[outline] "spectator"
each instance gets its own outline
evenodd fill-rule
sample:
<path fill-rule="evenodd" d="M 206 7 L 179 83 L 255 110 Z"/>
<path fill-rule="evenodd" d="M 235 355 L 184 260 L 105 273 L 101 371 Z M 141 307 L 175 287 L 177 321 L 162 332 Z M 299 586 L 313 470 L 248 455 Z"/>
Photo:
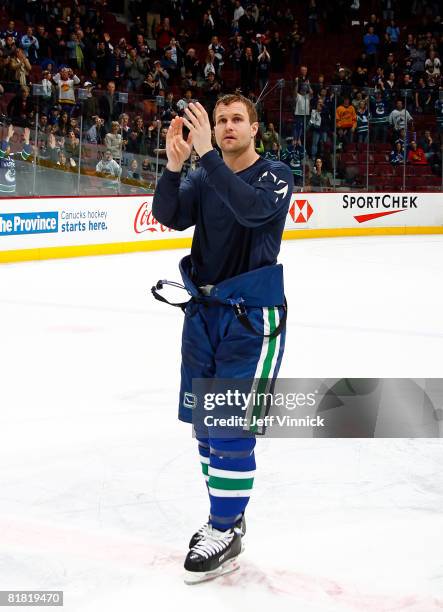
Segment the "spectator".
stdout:
<path fill-rule="evenodd" d="M 58 152 L 56 165 L 58 170 L 62 170 L 68 172 L 70 172 L 72 168 L 71 160 L 69 160 L 66 154 L 63 150 L 59 150 Z M 74 164 L 75 166 L 75 161 Z"/>
<path fill-rule="evenodd" d="M 147 33 L 144 24 L 140 15 L 137 15 L 133 23 L 129 29 L 130 38 L 130 42 L 132 46 L 137 46 L 138 42 L 138 36 L 141 36 L 143 40 L 147 37 Z"/>
<path fill-rule="evenodd" d="M 111 151 L 113 159 L 118 163 L 121 162 L 123 142 L 120 125 L 118 121 L 112 121 L 111 126 L 111 132 L 107 133 L 105 137 L 105 145 L 107 149 Z"/>
<path fill-rule="evenodd" d="M 362 100 L 359 103 L 356 114 L 357 116 L 357 126 L 356 130 L 358 143 L 368 143 L 368 124 L 369 120 L 367 107 L 366 102 Z"/>
<path fill-rule="evenodd" d="M 241 61 L 241 88 L 244 95 L 247 96 L 249 92 L 255 88 L 257 69 L 257 64 L 255 59 L 253 56 L 251 47 L 246 47 L 243 55 Z"/>
<path fill-rule="evenodd" d="M 7 112 L 13 124 L 22 127 L 29 127 L 33 124 L 34 110 L 32 100 L 30 96 L 30 90 L 28 86 L 22 86 L 18 92 L 10 101 L 7 107 Z"/>
<path fill-rule="evenodd" d="M 187 108 L 190 103 L 195 101 L 193 97 L 193 95 L 192 90 L 188 89 L 185 92 L 184 96 L 177 102 L 177 111 L 178 109 L 180 115 L 183 115 L 184 110 Z"/>
<path fill-rule="evenodd" d="M 205 64 L 203 68 L 203 74 L 204 78 L 208 78 L 207 77 L 210 72 L 220 75 L 219 67 L 219 63 L 217 59 L 213 50 L 209 49 L 206 57 Z"/>
<path fill-rule="evenodd" d="M 73 72 L 72 68 L 63 67 L 60 72 L 54 75 L 53 79 L 58 88 L 58 102 L 62 107 L 63 110 L 67 110 L 70 114 L 75 104 L 75 92 L 74 87 L 80 83 L 80 79 Z"/>
<path fill-rule="evenodd" d="M 29 26 L 26 31 L 26 34 L 22 36 L 20 44 L 24 51 L 25 56 L 28 58 L 31 64 L 35 64 L 38 62 L 38 58 L 39 44 L 38 39 L 34 35 L 33 27 Z"/>
<path fill-rule="evenodd" d="M 215 57 L 218 61 L 218 66 L 220 73 L 224 62 L 224 56 L 225 50 L 223 46 L 219 41 L 218 36 L 213 36 L 207 50 L 213 50 Z M 220 76 L 220 74 L 217 75 Z"/>
<path fill-rule="evenodd" d="M 390 125 L 393 129 L 393 139 L 395 140 L 400 137 L 401 131 L 411 125 L 413 121 L 412 117 L 409 112 L 405 109 L 403 109 L 403 103 L 401 100 L 397 100 L 396 104 L 396 108 L 391 112 L 389 116 L 388 121 Z"/>
<path fill-rule="evenodd" d="M 81 35 L 80 30 L 78 33 L 72 32 L 70 39 L 66 44 L 68 57 L 68 62 L 70 67 L 74 70 L 83 70 L 85 66 L 84 55 L 85 44 L 82 42 Z"/>
<path fill-rule="evenodd" d="M 173 118 L 178 115 L 178 111 L 176 101 L 174 100 L 174 96 L 173 92 L 169 92 L 166 96 L 164 103 L 163 109 L 161 113 L 161 121 L 167 124 L 169 124 Z"/>
<path fill-rule="evenodd" d="M 337 65 L 338 70 L 333 77 L 332 82 L 335 85 L 339 86 L 339 90 L 340 94 L 339 95 L 346 97 L 350 96 L 351 92 L 351 82 L 346 70 L 343 66 Z"/>
<path fill-rule="evenodd" d="M 244 8 L 242 7 L 241 2 L 240 0 L 235 0 L 234 7 L 234 13 L 232 23 L 232 29 L 235 35 L 239 32 L 239 21 L 241 17 L 245 14 Z"/>
<path fill-rule="evenodd" d="M 49 39 L 49 43 L 51 48 L 51 56 L 54 61 L 55 65 L 61 65 L 66 62 L 67 42 L 61 27 L 57 26 L 55 29 L 54 35 Z"/>
<path fill-rule="evenodd" d="M 410 144 L 410 148 L 407 157 L 408 162 L 414 165 L 427 165 L 427 161 L 425 153 L 423 149 L 417 145 L 416 141 L 412 140 Z"/>
<path fill-rule="evenodd" d="M 327 173 L 324 168 L 323 161 L 321 158 L 316 158 L 315 161 L 310 178 L 310 184 L 311 188 L 314 188 L 314 191 L 322 191 L 327 190 L 331 188 L 331 184 L 330 179 Z"/>
<path fill-rule="evenodd" d="M 415 99 L 415 112 L 420 113 L 429 113 L 432 107 L 432 92 L 428 89 L 423 77 L 419 77 L 417 85 L 414 93 Z"/>
<path fill-rule="evenodd" d="M 319 143 L 323 144 L 327 142 L 329 125 L 328 116 L 328 112 L 322 99 L 317 100 L 316 108 L 312 108 L 309 123 L 309 128 L 312 134 L 311 145 L 311 158 L 316 159 L 319 147 Z"/>
<path fill-rule="evenodd" d="M 146 76 L 143 82 L 142 87 L 142 94 L 144 99 L 154 99 L 158 95 L 159 89 L 159 84 L 154 79 L 153 73 L 149 72 Z"/>
<path fill-rule="evenodd" d="M 263 134 L 262 138 L 263 140 L 265 153 L 270 152 L 272 148 L 275 143 L 279 145 L 280 141 L 279 133 L 275 129 L 274 125 L 272 122 L 268 124 L 267 128 Z"/>
<path fill-rule="evenodd" d="M 273 36 L 268 46 L 268 48 L 271 58 L 271 70 L 275 72 L 280 72 L 284 64 L 284 60 L 286 49 L 283 42 L 280 38 L 280 34 L 277 30 L 273 35 Z"/>
<path fill-rule="evenodd" d="M 42 87 L 42 94 L 39 99 L 40 107 L 41 111 L 45 113 L 49 112 L 50 107 L 54 105 L 56 101 L 56 95 L 55 86 L 52 81 L 52 77 L 51 73 L 47 70 L 42 70 L 42 79 L 41 83 Z"/>
<path fill-rule="evenodd" d="M 83 86 L 87 91 L 87 96 L 82 102 L 81 110 L 83 117 L 84 130 L 88 130 L 94 123 L 94 117 L 100 114 L 99 101 L 97 96 L 93 95 L 94 84 L 90 81 L 86 81 Z"/>
<path fill-rule="evenodd" d="M 286 146 L 281 153 L 281 161 L 288 165 L 294 177 L 294 186 L 301 186 L 303 183 L 303 174 L 304 170 L 303 165 L 305 154 L 304 150 L 300 143 L 297 143 L 291 136 L 286 139 Z"/>
<path fill-rule="evenodd" d="M 22 87 L 26 86 L 28 82 L 28 77 L 30 73 L 32 68 L 30 63 L 28 59 L 25 55 L 23 49 L 17 48 L 12 56 L 11 54 L 9 66 L 12 72 L 12 76 L 13 80 L 17 82 Z"/>
<path fill-rule="evenodd" d="M 143 119 L 139 114 L 134 120 L 132 127 L 128 137 L 128 143 L 126 149 L 128 153 L 140 154 L 145 155 L 150 152 L 149 149 L 148 135 L 146 131 Z"/>
<path fill-rule="evenodd" d="M 93 144 L 100 145 L 105 143 L 106 130 L 104 126 L 105 120 L 97 115 L 93 117 L 94 123 L 86 132 L 86 140 L 89 144 Z"/>
<path fill-rule="evenodd" d="M 118 100 L 118 96 L 115 90 L 116 89 L 114 81 L 108 81 L 106 88 L 106 92 L 99 98 L 100 116 L 105 119 L 105 125 L 106 129 L 110 129 L 112 121 L 116 121 L 122 112 L 121 108 L 121 104 Z"/>
<path fill-rule="evenodd" d="M 57 119 L 55 126 L 55 135 L 65 137 L 70 129 L 70 125 L 69 114 L 65 111 L 61 111 Z"/>
<path fill-rule="evenodd" d="M 308 81 L 304 82 L 300 82 L 299 76 L 295 80 L 295 107 L 294 112 L 295 118 L 293 135 L 296 142 L 299 142 L 303 138 L 305 127 L 307 127 L 311 113 L 310 101 L 312 97 L 313 93 Z"/>
<path fill-rule="evenodd" d="M 401 143 L 402 142 L 396 142 L 393 149 L 390 154 L 390 161 L 391 165 L 396 166 L 397 166 L 404 163 L 404 148 Z"/>
<path fill-rule="evenodd" d="M 5 40 L 9 37 L 10 37 L 15 45 L 18 45 L 19 39 L 19 34 L 17 30 L 15 28 L 15 21 L 11 19 L 8 23 L 8 27 L 1 34 L 1 39 Z"/>
<path fill-rule="evenodd" d="M 128 139 L 131 132 L 131 128 L 129 124 L 130 116 L 126 113 L 122 113 L 119 118 L 120 131 L 122 136 L 123 142 L 122 140 L 123 150 L 124 150 L 128 143 Z"/>
<path fill-rule="evenodd" d="M 357 118 L 355 108 L 351 105 L 348 97 L 346 97 L 341 105 L 336 108 L 336 125 L 339 142 L 338 147 L 340 151 L 343 147 L 343 144 L 352 142 L 354 133 L 357 126 Z"/>
<path fill-rule="evenodd" d="M 217 99 L 221 92 L 221 85 L 216 76 L 213 72 L 209 72 L 207 77 L 202 87 L 203 98 L 205 106 L 209 116 L 212 117 L 212 112 L 215 106 Z"/>
<path fill-rule="evenodd" d="M 294 24 L 293 28 L 288 37 L 288 42 L 290 46 L 291 52 L 291 61 L 294 68 L 300 64 L 302 49 L 305 42 L 305 38 L 301 33 L 297 24 Z"/>
<path fill-rule="evenodd" d="M 161 65 L 163 69 L 167 72 L 170 77 L 174 78 L 178 73 L 178 68 L 176 62 L 172 58 L 172 49 L 166 49 L 163 57 L 161 61 Z"/>
<path fill-rule="evenodd" d="M 389 122 L 390 106 L 385 96 L 380 92 L 376 92 L 375 97 L 370 97 L 370 115 L 371 141 L 386 143 L 387 141 L 387 130 Z"/>
<path fill-rule="evenodd" d="M 278 142 L 272 142 L 271 150 L 265 151 L 264 158 L 270 160 L 274 161 L 278 161 L 280 158 L 280 146 Z"/>
<path fill-rule="evenodd" d="M 371 66 L 375 66 L 377 63 L 377 59 L 380 42 L 379 36 L 375 32 L 374 26 L 369 26 L 367 32 L 363 38 L 363 43 L 365 47 L 365 51 L 369 62 Z"/>
<path fill-rule="evenodd" d="M 172 61 L 175 65 L 175 69 L 180 72 L 183 65 L 184 59 L 184 52 L 176 38 L 172 38 L 168 46 L 165 50 L 165 52 L 170 52 L 170 56 Z"/>
<path fill-rule="evenodd" d="M 266 84 L 269 80 L 269 76 L 271 63 L 271 57 L 267 49 L 266 45 L 263 45 L 263 49 L 257 58 L 258 83 L 260 91 L 263 90 Z"/>
<path fill-rule="evenodd" d="M 318 13 L 318 9 L 316 4 L 316 0 L 309 0 L 308 11 L 308 34 L 319 34 Z"/>
<path fill-rule="evenodd" d="M 210 41 L 213 35 L 215 26 L 210 10 L 203 12 L 202 20 L 199 26 L 199 39 L 206 43 Z"/>
<path fill-rule="evenodd" d="M 143 60 L 139 57 L 138 57 L 136 49 L 132 48 L 129 52 L 129 56 L 125 59 L 125 71 L 127 78 L 127 87 L 128 91 L 137 91 L 142 84 L 144 79 L 144 67 Z"/>
<path fill-rule="evenodd" d="M 185 70 L 186 74 L 192 73 L 193 80 L 196 80 L 198 74 L 200 69 L 200 65 L 195 49 L 191 47 L 187 51 L 185 56 L 184 61 Z"/>
<path fill-rule="evenodd" d="M 396 23 L 394 19 L 391 19 L 389 24 L 386 29 L 386 33 L 389 37 L 393 45 L 397 48 L 399 43 L 400 37 L 400 29 Z"/>
<path fill-rule="evenodd" d="M 430 67 L 433 67 L 433 74 L 436 76 L 440 76 L 441 62 L 437 55 L 436 51 L 432 50 L 429 53 L 429 57 L 426 59 L 425 64 L 425 69 L 427 72 Z"/>
<path fill-rule="evenodd" d="M 175 37 L 175 32 L 170 25 L 170 21 L 168 17 L 164 17 L 162 22 L 156 29 L 156 41 L 157 49 L 163 49 L 169 45 L 171 39 Z"/>
<path fill-rule="evenodd" d="M 134 181 L 139 181 L 141 177 L 138 166 L 138 162 L 135 158 L 131 160 L 129 168 L 126 174 L 126 178 L 131 180 Z"/>
<path fill-rule="evenodd" d="M 113 158 L 111 149 L 106 149 L 103 159 L 98 162 L 96 166 L 96 174 L 104 178 L 111 179 L 117 179 L 121 176 L 122 170 L 121 166 Z"/>
<path fill-rule="evenodd" d="M 163 8 L 163 3 L 159 0 L 150 0 L 149 5 L 147 5 L 147 35 L 152 39 L 156 38 L 157 29 L 160 23 L 160 15 Z"/>
<path fill-rule="evenodd" d="M 426 159 L 429 164 L 434 168 L 435 164 L 438 163 L 439 148 L 432 135 L 431 134 L 430 130 L 425 130 L 424 135 L 422 139 L 419 144 L 419 146 L 425 153 Z"/>
<path fill-rule="evenodd" d="M 16 193 L 16 160 L 21 160 L 25 161 L 30 157 L 32 150 L 29 142 L 30 132 L 29 128 L 25 128 L 23 133 L 24 139 L 24 144 L 23 148 L 20 152 L 12 153 L 11 150 L 10 141 L 15 131 L 14 126 L 10 123 L 5 139 L 2 141 L 0 149 L 0 194 L 7 196 Z"/>
<path fill-rule="evenodd" d="M 154 70 L 153 75 L 154 81 L 160 89 L 167 89 L 169 80 L 169 73 L 162 66 L 160 61 L 156 60 L 154 63 Z"/>
<path fill-rule="evenodd" d="M 2 51 L 3 57 L 8 58 L 10 58 L 16 55 L 17 47 L 14 41 L 14 38 L 10 35 L 8 35 L 4 40 Z"/>
<path fill-rule="evenodd" d="M 71 166 L 74 167 L 76 166 L 79 159 L 80 143 L 79 139 L 76 135 L 74 130 L 70 129 L 67 134 L 64 144 L 64 150 Z"/>

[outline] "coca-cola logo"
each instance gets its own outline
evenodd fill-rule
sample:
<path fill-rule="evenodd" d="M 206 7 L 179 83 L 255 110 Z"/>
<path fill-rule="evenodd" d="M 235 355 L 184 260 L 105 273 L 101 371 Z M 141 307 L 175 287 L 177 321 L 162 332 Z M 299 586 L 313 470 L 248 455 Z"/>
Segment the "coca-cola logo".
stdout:
<path fill-rule="evenodd" d="M 148 231 L 153 232 L 169 232 L 174 231 L 158 222 L 153 215 L 152 210 L 152 206 L 151 202 L 147 201 L 142 203 L 137 212 L 135 216 L 134 223 L 134 231 L 138 234 Z"/>

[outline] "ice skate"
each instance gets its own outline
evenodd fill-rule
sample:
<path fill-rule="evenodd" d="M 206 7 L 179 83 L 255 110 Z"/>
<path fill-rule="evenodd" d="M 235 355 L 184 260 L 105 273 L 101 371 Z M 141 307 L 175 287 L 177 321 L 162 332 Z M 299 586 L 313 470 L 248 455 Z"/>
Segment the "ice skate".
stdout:
<path fill-rule="evenodd" d="M 185 575 L 184 580 L 186 584 L 195 584 L 211 580 L 239 569 L 239 565 L 237 559 L 242 549 L 241 540 L 242 537 L 238 529 L 234 528 L 224 531 L 215 530 L 211 525 L 207 525 L 204 531 L 200 540 L 190 549 L 185 561 Z"/>

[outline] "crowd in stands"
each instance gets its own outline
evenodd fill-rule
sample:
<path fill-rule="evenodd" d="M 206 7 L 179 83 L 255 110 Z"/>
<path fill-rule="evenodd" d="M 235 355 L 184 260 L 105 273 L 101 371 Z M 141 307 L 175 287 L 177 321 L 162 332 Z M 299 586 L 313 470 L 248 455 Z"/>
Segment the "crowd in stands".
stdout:
<path fill-rule="evenodd" d="M 443 94 L 441 72 L 443 29 L 440 3 L 432 0 L 415 0 L 407 6 L 400 0 L 308 0 L 304 3 L 233 0 L 199 0 L 131 1 L 126 23 L 116 21 L 110 10 L 118 12 L 119 6 L 108 6 L 105 0 L 75 0 L 69 4 L 59 0 L 21 1 L 2 0 L 0 17 L 6 26 L 0 33 L 0 101 L 3 125 L 34 129 L 38 110 L 38 133 L 32 142 L 39 158 L 72 172 L 78 167 L 82 140 L 82 156 L 93 158 L 95 171 L 101 176 L 151 181 L 156 157 L 164 160 L 167 127 L 173 117 L 180 115 L 192 100 L 199 99 L 211 114 L 218 96 L 237 89 L 257 103 L 262 126 L 257 136 L 257 152 L 269 158 L 281 159 L 291 167 L 296 185 L 310 184 L 312 188 L 332 188 L 334 176 L 344 172 L 341 157 L 352 146 L 363 152 L 368 143 L 383 145 L 390 165 L 428 165 L 432 173 L 441 176 L 441 150 L 443 127 Z M 334 57 L 334 68 L 313 74 L 304 56 L 308 48 L 326 56 L 329 50 L 322 47 L 322 34 L 341 32 L 356 56 Z M 283 122 L 278 111 L 278 88 L 265 104 L 259 97 L 264 88 L 285 77 Z M 429 116 L 429 126 L 419 120 Z"/>

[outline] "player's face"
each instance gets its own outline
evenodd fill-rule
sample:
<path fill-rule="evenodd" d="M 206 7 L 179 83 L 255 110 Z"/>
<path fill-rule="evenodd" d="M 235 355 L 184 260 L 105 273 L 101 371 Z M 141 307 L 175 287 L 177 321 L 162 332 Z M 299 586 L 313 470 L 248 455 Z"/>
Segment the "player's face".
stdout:
<path fill-rule="evenodd" d="M 258 123 L 255 122 L 251 124 L 246 107 L 242 102 L 234 102 L 227 106 L 222 104 L 217 107 L 215 129 L 214 129 L 216 141 L 223 153 L 241 153 L 253 145 L 255 136 L 258 128 Z"/>

